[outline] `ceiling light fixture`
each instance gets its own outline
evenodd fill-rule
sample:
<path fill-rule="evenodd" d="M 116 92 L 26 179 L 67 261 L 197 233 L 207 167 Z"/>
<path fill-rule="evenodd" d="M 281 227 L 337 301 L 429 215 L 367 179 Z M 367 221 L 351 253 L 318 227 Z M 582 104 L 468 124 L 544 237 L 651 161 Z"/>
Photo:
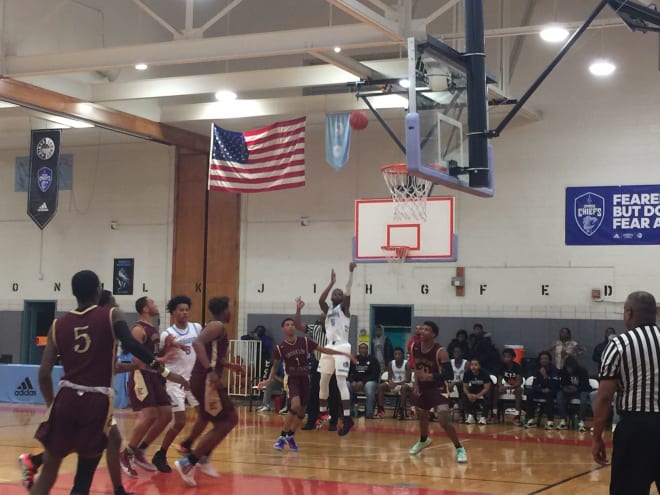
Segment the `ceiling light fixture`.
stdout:
<path fill-rule="evenodd" d="M 398 82 L 399 86 L 403 87 L 401 88 L 408 89 L 410 86 L 410 81 L 407 79 L 400 79 Z"/>
<path fill-rule="evenodd" d="M 220 90 L 215 93 L 215 97 L 217 101 L 222 102 L 229 102 L 234 100 L 237 98 L 237 94 L 230 90 Z"/>
<path fill-rule="evenodd" d="M 149 66 L 145 63 L 138 63 L 135 65 L 135 69 L 139 71 L 143 71 L 147 69 L 148 67 Z"/>
<path fill-rule="evenodd" d="M 339 46 L 335 46 L 334 48 L 334 52 L 336 53 L 340 53 L 342 50 L 343 49 Z"/>
<path fill-rule="evenodd" d="M 558 43 L 564 41 L 570 34 L 568 30 L 564 27 L 556 24 L 552 24 L 547 26 L 542 29 L 540 33 L 540 37 L 545 41 L 549 43 Z"/>
<path fill-rule="evenodd" d="M 589 70 L 592 75 L 599 77 L 606 77 L 611 75 L 615 72 L 616 68 L 615 64 L 610 61 L 606 59 L 597 59 L 589 65 Z"/>

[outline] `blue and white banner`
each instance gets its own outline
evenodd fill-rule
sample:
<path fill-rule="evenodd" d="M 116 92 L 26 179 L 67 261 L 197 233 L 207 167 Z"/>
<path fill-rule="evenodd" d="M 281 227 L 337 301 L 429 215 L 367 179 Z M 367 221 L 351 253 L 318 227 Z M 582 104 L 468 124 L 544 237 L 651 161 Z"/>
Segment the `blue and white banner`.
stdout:
<path fill-rule="evenodd" d="M 58 205 L 59 177 L 58 168 L 60 153 L 61 130 L 57 129 L 31 130 L 30 159 L 27 213 L 42 231 L 55 215 Z"/>
<path fill-rule="evenodd" d="M 349 124 L 350 113 L 337 113 L 326 115 L 326 160 L 335 170 L 339 170 L 346 164 L 349 159 L 349 155 L 351 136 L 351 128 Z"/>
<path fill-rule="evenodd" d="M 567 187 L 566 195 L 565 241 L 567 245 L 645 245 L 660 244 L 660 185 L 628 185 L 624 186 Z"/>

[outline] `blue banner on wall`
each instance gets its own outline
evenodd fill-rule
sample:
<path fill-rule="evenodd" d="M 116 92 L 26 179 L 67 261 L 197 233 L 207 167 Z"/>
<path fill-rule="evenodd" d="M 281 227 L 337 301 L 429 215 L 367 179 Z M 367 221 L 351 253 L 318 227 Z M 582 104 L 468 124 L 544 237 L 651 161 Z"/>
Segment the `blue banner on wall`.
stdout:
<path fill-rule="evenodd" d="M 623 186 L 572 187 L 566 189 L 565 241 L 567 245 L 647 245 L 660 244 L 660 185 L 627 185 Z"/>

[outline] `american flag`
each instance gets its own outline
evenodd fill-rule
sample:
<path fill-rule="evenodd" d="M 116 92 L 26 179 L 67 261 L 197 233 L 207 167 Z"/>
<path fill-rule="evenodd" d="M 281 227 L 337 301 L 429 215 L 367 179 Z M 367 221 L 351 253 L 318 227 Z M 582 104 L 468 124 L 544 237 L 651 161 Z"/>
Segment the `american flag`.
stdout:
<path fill-rule="evenodd" d="M 304 150 L 306 117 L 293 120 L 278 122 L 264 128 L 241 133 L 223 129 L 213 124 L 208 188 L 212 190 L 218 190 L 236 193 L 250 193 L 300 187 L 305 185 L 305 171 Z"/>

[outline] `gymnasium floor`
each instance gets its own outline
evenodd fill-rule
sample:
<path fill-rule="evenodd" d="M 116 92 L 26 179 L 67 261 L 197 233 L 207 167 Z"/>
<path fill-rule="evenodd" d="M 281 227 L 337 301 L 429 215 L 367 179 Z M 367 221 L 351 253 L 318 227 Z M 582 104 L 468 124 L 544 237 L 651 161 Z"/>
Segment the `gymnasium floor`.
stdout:
<path fill-rule="evenodd" d="M 343 439 L 328 431 L 302 431 L 297 434 L 300 453 L 278 452 L 271 447 L 281 427 L 281 417 L 275 414 L 259 415 L 241 406 L 239 425 L 217 451 L 213 464 L 223 474 L 219 481 L 197 474 L 197 489 L 186 488 L 176 473 L 151 475 L 140 470 L 140 478 L 136 480 L 125 479 L 126 489 L 142 495 L 192 493 L 204 494 L 331 495 L 359 495 L 542 494 L 604 494 L 608 492 L 609 468 L 600 468 L 590 459 L 590 434 L 573 430 L 563 431 L 526 430 L 512 425 L 458 425 L 459 433 L 468 453 L 469 463 L 463 466 L 456 464 L 453 447 L 440 432 L 437 424 L 432 425 L 434 443 L 417 457 L 410 457 L 407 452 L 416 439 L 414 421 L 401 422 L 390 419 L 366 421 L 360 418 L 354 431 Z M 31 438 L 36 426 L 43 416 L 45 408 L 0 404 L 0 495 L 24 494 L 16 461 L 19 453 L 38 450 L 38 444 Z M 54 494 L 69 494 L 75 461 L 72 456 L 63 465 Z M 112 492 L 103 460 L 93 486 L 93 494 Z M 116 414 L 122 434 L 128 432 L 135 418 L 134 413 L 123 409 Z M 171 465 L 176 459 L 176 452 L 172 447 L 169 459 Z"/>

